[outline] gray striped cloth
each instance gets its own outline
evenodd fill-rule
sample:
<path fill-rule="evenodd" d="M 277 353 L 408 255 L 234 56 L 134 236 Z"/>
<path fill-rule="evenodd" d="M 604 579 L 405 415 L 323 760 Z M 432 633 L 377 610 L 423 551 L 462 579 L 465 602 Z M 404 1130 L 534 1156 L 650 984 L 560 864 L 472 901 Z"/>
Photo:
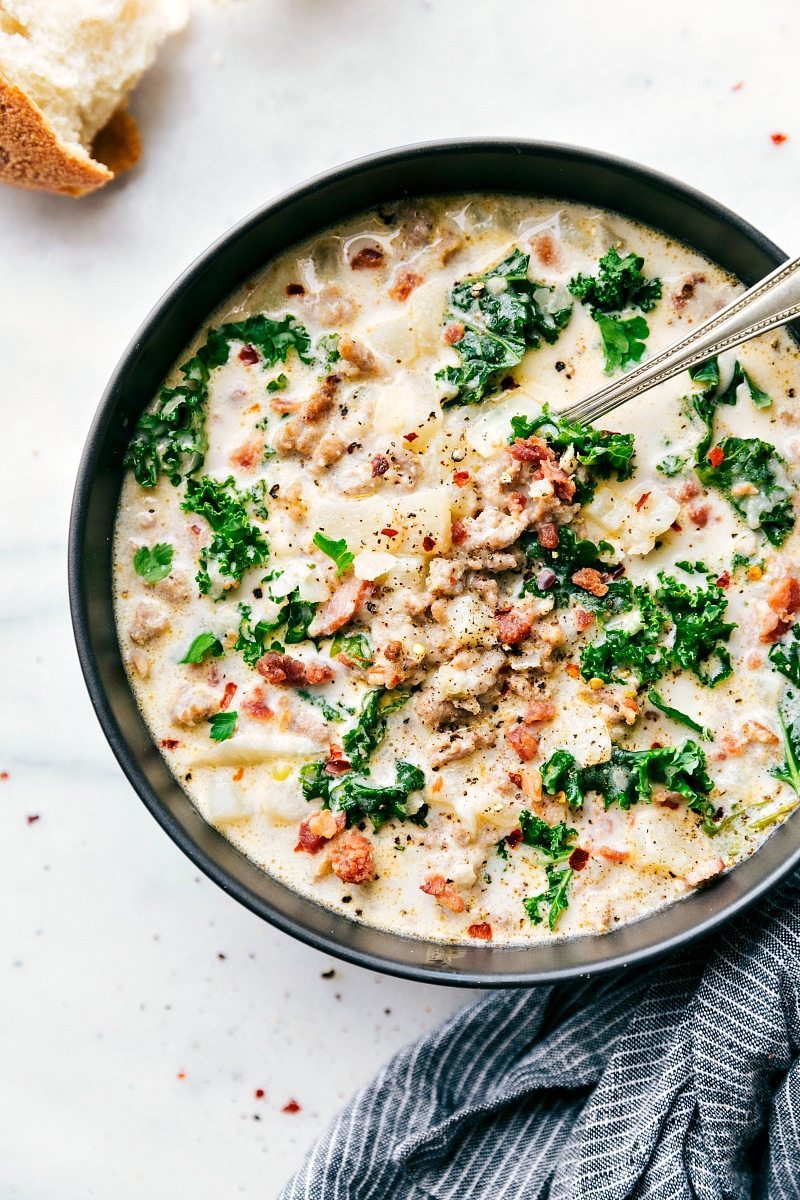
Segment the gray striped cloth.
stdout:
<path fill-rule="evenodd" d="M 547 988 L 491 992 L 400 1053 L 351 1102 L 311 1150 L 302 1169 L 283 1191 L 281 1200 L 549 1200 L 610 1200 L 625 1197 L 652 1200 L 725 1200 L 756 1196 L 776 1200 L 800 1197 L 800 880 L 796 880 L 704 943 L 638 972 Z"/>

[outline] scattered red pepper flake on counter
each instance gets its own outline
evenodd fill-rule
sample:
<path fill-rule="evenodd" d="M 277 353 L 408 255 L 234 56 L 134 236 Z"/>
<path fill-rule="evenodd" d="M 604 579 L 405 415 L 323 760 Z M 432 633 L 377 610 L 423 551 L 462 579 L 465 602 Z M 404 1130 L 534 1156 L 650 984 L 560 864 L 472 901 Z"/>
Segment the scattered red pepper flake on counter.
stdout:
<path fill-rule="evenodd" d="M 176 1078 L 179 1080 L 185 1080 L 186 1078 L 186 1073 L 182 1071 L 178 1072 Z"/>
<path fill-rule="evenodd" d="M 720 466 L 724 459 L 724 451 L 720 446 L 714 447 L 708 452 L 708 460 L 713 467 L 717 467 Z"/>
<path fill-rule="evenodd" d="M 735 92 L 743 89 L 744 85 L 744 81 L 739 81 L 732 85 L 730 90 Z"/>
<path fill-rule="evenodd" d="M 40 820 L 40 814 L 31 814 L 26 817 L 27 824 L 32 825 Z"/>
<path fill-rule="evenodd" d="M 4 770 L 5 771 L 0 772 L 0 780 L 6 781 L 10 778 L 9 772 Z"/>
<path fill-rule="evenodd" d="M 392 538 L 397 537 L 399 532 L 398 530 L 386 527 L 380 530 L 381 535 Z"/>
<path fill-rule="evenodd" d="M 281 1111 L 285 1113 L 296 1113 L 301 1111 L 301 1106 L 295 1099 L 291 1099 L 282 1107 Z"/>
<path fill-rule="evenodd" d="M 233 697 L 238 689 L 236 684 L 231 681 L 227 683 L 220 704 L 220 711 L 224 711 L 228 708 Z"/>
<path fill-rule="evenodd" d="M 263 1099 L 265 1096 L 265 1090 L 262 1088 L 257 1088 L 254 1093 L 255 1099 Z"/>
<path fill-rule="evenodd" d="M 784 143 L 788 140 L 788 135 L 784 133 L 780 132 L 775 132 L 770 135 L 772 141 L 774 145 L 780 145 Z"/>

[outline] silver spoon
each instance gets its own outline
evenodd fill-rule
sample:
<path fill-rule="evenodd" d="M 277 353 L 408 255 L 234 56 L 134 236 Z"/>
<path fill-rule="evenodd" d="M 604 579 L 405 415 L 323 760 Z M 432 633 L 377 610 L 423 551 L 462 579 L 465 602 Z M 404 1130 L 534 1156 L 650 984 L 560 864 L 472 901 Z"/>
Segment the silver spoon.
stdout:
<path fill-rule="evenodd" d="M 781 326 L 800 315 L 800 257 L 784 263 L 758 283 L 672 345 L 578 403 L 559 412 L 559 416 L 586 422 L 591 422 L 679 373 L 761 334 Z"/>

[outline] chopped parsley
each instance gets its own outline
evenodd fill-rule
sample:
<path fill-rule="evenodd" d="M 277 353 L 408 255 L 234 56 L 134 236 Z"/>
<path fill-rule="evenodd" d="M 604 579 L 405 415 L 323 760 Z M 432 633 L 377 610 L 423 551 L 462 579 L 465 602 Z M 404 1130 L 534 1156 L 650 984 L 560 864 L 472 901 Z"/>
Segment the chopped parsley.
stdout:
<path fill-rule="evenodd" d="M 344 721 L 347 715 L 353 715 L 354 710 L 343 705 L 327 701 L 323 697 L 303 689 L 298 689 L 297 695 L 313 706 L 318 707 L 327 721 L 338 722 Z"/>
<path fill-rule="evenodd" d="M 642 316 L 622 317 L 622 311 L 634 309 L 649 313 L 662 297 L 662 285 L 660 279 L 646 277 L 642 272 L 644 259 L 632 253 L 622 258 L 612 246 L 599 261 L 596 275 L 579 274 L 571 279 L 568 286 L 570 293 L 578 298 L 589 310 L 600 331 L 605 359 L 605 372 L 610 374 L 619 369 L 623 370 L 642 359 L 650 327 Z"/>
<path fill-rule="evenodd" d="M 230 739 L 235 731 L 238 716 L 238 712 L 228 711 L 223 711 L 215 714 L 209 718 L 210 730 L 210 738 L 216 742 L 221 742 Z"/>
<path fill-rule="evenodd" d="M 341 575 L 353 564 L 354 554 L 347 549 L 346 539 L 331 539 L 325 536 L 320 530 L 313 535 L 313 543 L 319 550 L 333 561 L 337 568 L 337 575 Z"/>
<path fill-rule="evenodd" d="M 203 662 L 211 656 L 220 657 L 224 653 L 222 644 L 212 632 L 204 632 L 197 635 L 193 640 L 184 657 L 179 661 L 183 664 L 198 664 Z"/>
<path fill-rule="evenodd" d="M 563 453 L 571 448 L 580 468 L 576 475 L 576 503 L 584 504 L 592 498 L 597 480 L 610 478 L 613 474 L 621 480 L 629 479 L 633 473 L 634 435 L 606 431 L 578 421 L 570 420 L 550 411 L 546 404 L 540 417 L 532 418 L 517 415 L 511 419 L 512 432 L 511 443 L 517 438 L 526 439 L 534 435 L 541 436 L 553 450 Z"/>
<path fill-rule="evenodd" d="M 449 366 L 437 372 L 436 378 L 450 384 L 455 393 L 443 401 L 444 407 L 479 403 L 487 395 L 497 390 L 504 375 L 520 363 L 527 350 L 539 347 L 542 342 L 554 343 L 569 320 L 573 305 L 554 305 L 551 289 L 533 282 L 528 277 L 530 256 L 517 249 L 487 273 L 460 282 L 450 291 L 448 320 L 463 325 L 465 333 L 455 347 L 461 361 L 458 366 Z"/>
<path fill-rule="evenodd" d="M 146 584 L 152 585 L 168 576 L 171 570 L 173 557 L 173 548 L 171 544 L 165 543 L 159 543 L 151 548 L 141 546 L 136 550 L 133 560 L 134 569 Z"/>
<path fill-rule="evenodd" d="M 606 808 L 617 802 L 623 810 L 640 801 L 651 802 L 654 784 L 661 784 L 669 791 L 682 796 L 687 802 L 687 806 L 701 817 L 702 829 L 711 836 L 718 831 L 713 817 L 717 808 L 709 797 L 714 785 L 706 770 L 706 755 L 696 742 L 688 740 L 678 747 L 663 747 L 647 750 L 630 750 L 615 746 L 612 750 L 610 759 L 602 763 L 581 767 L 569 751 L 557 750 L 544 765 L 541 772 L 543 788 L 550 794 L 564 793 L 570 807 L 582 808 L 586 793 L 594 792 L 603 796 Z"/>
<path fill-rule="evenodd" d="M 240 341 L 257 349 L 265 368 L 284 362 L 292 348 L 303 362 L 312 363 L 309 334 L 290 314 L 278 321 L 260 314 L 238 322 L 232 322 L 208 331 L 206 342 L 179 368 L 184 381 L 173 387 L 162 386 L 154 410 L 144 412 L 139 418 L 124 459 L 124 465 L 133 470 L 137 482 L 144 487 L 154 487 L 163 473 L 174 486 L 194 474 L 202 467 L 207 449 L 206 408 L 210 372 L 227 362 L 231 342 Z"/>
<path fill-rule="evenodd" d="M 186 494 L 181 506 L 184 511 L 197 513 L 207 520 L 213 532 L 212 540 L 201 552 L 199 569 L 196 578 L 201 594 L 208 594 L 215 590 L 221 594 L 237 586 L 248 569 L 261 565 L 268 559 L 269 547 L 261 528 L 251 524 L 245 497 L 236 489 L 232 475 L 222 482 L 206 476 L 198 480 L 191 478 L 187 481 Z"/>
<path fill-rule="evenodd" d="M 666 704 L 657 691 L 651 687 L 647 694 L 647 698 L 650 704 L 675 721 L 693 730 L 704 740 L 709 741 L 713 740 L 713 731 L 708 727 L 702 725 L 691 717 L 680 710 Z"/>

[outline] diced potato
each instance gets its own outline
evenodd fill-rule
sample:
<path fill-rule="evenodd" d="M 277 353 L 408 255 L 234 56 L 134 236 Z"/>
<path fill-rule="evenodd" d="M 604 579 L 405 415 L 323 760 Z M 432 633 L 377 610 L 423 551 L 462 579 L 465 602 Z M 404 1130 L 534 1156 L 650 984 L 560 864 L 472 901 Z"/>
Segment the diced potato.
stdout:
<path fill-rule="evenodd" d="M 311 562 L 294 558 L 283 567 L 279 561 L 274 564 L 282 571 L 281 575 L 270 583 L 270 593 L 277 598 L 283 598 L 290 595 L 296 589 L 301 600 L 313 602 L 323 602 L 330 597 L 330 588 L 321 576 L 317 567 Z"/>
<path fill-rule="evenodd" d="M 365 342 L 378 354 L 396 363 L 411 364 L 418 356 L 417 340 L 415 330 L 409 321 L 408 315 L 404 310 L 401 314 L 365 327 L 363 331 Z"/>
<path fill-rule="evenodd" d="M 434 436 L 442 426 L 443 419 L 440 406 L 440 391 L 432 387 L 430 379 L 407 375 L 380 386 L 374 386 L 372 393 L 372 427 L 377 434 L 385 434 L 396 441 L 397 446 L 405 452 L 420 453 L 426 450 Z M 412 433 L 416 435 L 411 441 L 404 440 L 404 435 Z"/>
<path fill-rule="evenodd" d="M 394 540 L 393 551 L 404 549 L 408 552 L 425 552 L 422 544 L 425 537 L 431 537 L 436 545 L 431 553 L 442 554 L 448 552 L 451 545 L 451 513 L 452 491 L 449 487 L 420 489 L 412 495 L 399 499 L 394 506 L 394 527 L 399 530 L 399 536 Z"/>
<path fill-rule="evenodd" d="M 267 728 L 254 733 L 235 734 L 233 738 L 217 744 L 210 743 L 208 748 L 200 750 L 192 761 L 192 767 L 215 766 L 246 766 L 269 762 L 276 758 L 307 758 L 319 753 L 320 745 L 310 737 L 278 729 Z"/>
<path fill-rule="evenodd" d="M 628 834 L 628 842 L 632 864 L 644 871 L 665 872 L 683 876 L 702 859 L 708 857 L 709 843 L 707 838 L 693 830 L 694 818 L 688 819 L 685 810 L 663 808 L 655 804 L 649 805 L 641 804 L 632 812 Z"/>
<path fill-rule="evenodd" d="M 589 534 L 593 539 L 604 538 L 613 544 L 618 552 L 633 555 L 646 555 L 653 547 L 657 539 L 668 530 L 678 516 L 680 509 L 679 503 L 666 493 L 655 481 L 642 481 L 632 485 L 607 484 L 598 488 L 593 499 L 583 510 Z"/>
<path fill-rule="evenodd" d="M 254 804 L 253 794 L 235 783 L 227 772 L 217 771 L 212 777 L 206 798 L 205 810 L 208 820 L 214 824 L 224 824 L 247 819 L 259 810 Z"/>
<path fill-rule="evenodd" d="M 492 610 L 476 596 L 467 594 L 456 598 L 448 603 L 446 624 L 459 643 L 464 646 L 494 645 L 497 641 L 494 625 Z"/>
<path fill-rule="evenodd" d="M 373 551 L 365 550 L 356 555 L 353 562 L 353 570 L 357 579 L 371 582 L 378 579 L 392 571 L 397 566 L 398 560 L 394 555 L 384 551 Z"/>
<path fill-rule="evenodd" d="M 312 511 L 312 526 L 332 538 L 345 539 L 350 550 L 379 550 L 391 553 L 446 553 L 451 545 L 451 488 L 422 488 L 412 495 L 392 499 L 384 496 L 361 498 L 320 498 L 315 501 Z M 425 550 L 422 540 L 431 537 L 436 545 L 429 551 Z M 395 536 L 382 534 L 385 528 L 397 531 Z"/>
<path fill-rule="evenodd" d="M 427 281 L 414 290 L 403 308 L 407 323 L 417 331 L 417 354 L 435 353 L 441 346 L 447 308 L 448 286 L 445 280 L 436 278 Z"/>
<path fill-rule="evenodd" d="M 327 537 L 337 539 L 344 538 L 350 550 L 355 553 L 360 549 L 382 549 L 386 538 L 381 538 L 380 529 L 392 526 L 394 515 L 391 500 L 383 495 L 364 498 L 348 498 L 328 496 L 323 498 L 315 498 L 310 508 L 310 525 L 316 530 L 322 531 Z"/>

